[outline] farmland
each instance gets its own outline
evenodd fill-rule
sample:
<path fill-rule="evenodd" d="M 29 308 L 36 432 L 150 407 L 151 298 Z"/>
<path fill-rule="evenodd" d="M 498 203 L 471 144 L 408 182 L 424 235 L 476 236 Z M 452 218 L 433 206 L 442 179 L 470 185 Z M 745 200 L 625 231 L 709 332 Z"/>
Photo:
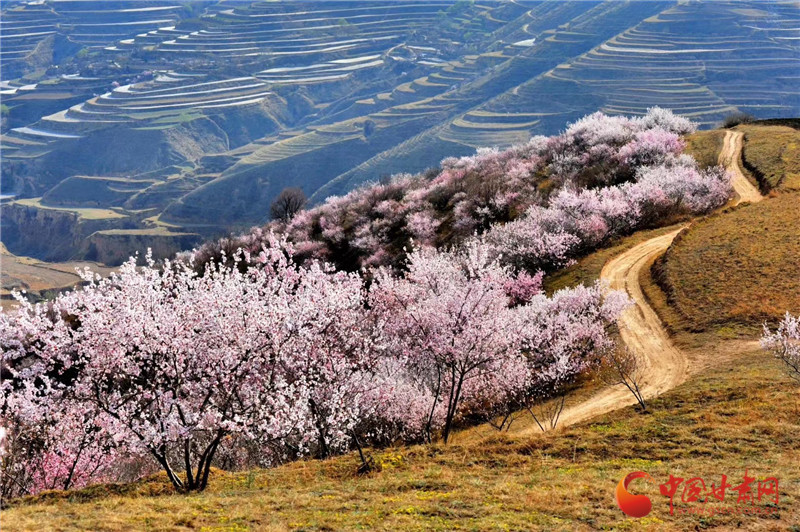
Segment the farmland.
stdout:
<path fill-rule="evenodd" d="M 598 109 L 610 114 L 643 114 L 650 106 L 668 107 L 709 128 L 736 111 L 763 117 L 796 116 L 800 101 L 790 65 L 798 58 L 796 15 L 792 3 L 563 2 L 556 5 L 537 2 L 439 2 L 237 2 L 8 2 L 3 5 L 0 94 L 5 108 L 0 139 L 3 155 L 3 191 L 19 200 L 42 198 L 35 208 L 73 210 L 77 221 L 85 208 L 110 209 L 127 220 L 125 229 L 151 230 L 155 219 L 177 233 L 199 233 L 206 237 L 267 220 L 269 202 L 286 186 L 301 187 L 314 202 L 401 171 L 418 171 L 437 165 L 444 156 L 469 154 L 482 145 L 504 147 L 526 141 L 531 135 L 556 133 L 570 121 Z M 14 252 L 37 255 L 41 251 L 21 240 L 3 240 Z M 2 220 L 12 233 L 23 231 L 17 206 Z M 65 259 L 88 249 L 86 235 L 58 258 Z M 109 218 L 104 229 L 118 230 L 120 222 Z"/>
<path fill-rule="evenodd" d="M 68 288 L 81 282 L 81 279 L 75 270 L 87 267 L 102 275 L 107 275 L 111 270 L 96 263 L 84 262 L 49 263 L 26 257 L 15 256 L 7 251 L 4 246 L 0 245 L 0 263 L 2 263 L 2 290 L 0 294 L 3 308 L 13 309 L 17 304 L 12 297 L 12 291 L 24 291 L 30 296 L 37 299 L 48 291 Z"/>

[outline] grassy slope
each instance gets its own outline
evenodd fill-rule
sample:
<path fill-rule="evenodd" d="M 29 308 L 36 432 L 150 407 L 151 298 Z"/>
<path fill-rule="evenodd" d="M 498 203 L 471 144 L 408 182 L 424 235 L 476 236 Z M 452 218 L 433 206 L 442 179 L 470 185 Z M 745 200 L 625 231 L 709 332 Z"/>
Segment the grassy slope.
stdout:
<path fill-rule="evenodd" d="M 705 218 L 680 235 L 654 270 L 680 320 L 670 315 L 663 316 L 672 328 L 699 331 L 722 328 L 728 330 L 732 327 L 746 333 L 757 332 L 764 320 L 775 320 L 788 310 L 796 313 L 800 308 L 800 213 L 797 206 L 800 194 L 784 194 L 753 205 L 746 205 Z"/>
<path fill-rule="evenodd" d="M 718 156 L 723 146 L 723 142 L 725 135 L 725 131 L 720 129 L 699 131 L 686 137 L 686 152 L 697 160 L 701 167 L 706 167 L 718 165 Z"/>
<path fill-rule="evenodd" d="M 745 135 L 743 150 L 743 161 L 745 169 L 755 174 L 763 193 L 773 189 L 790 190 L 800 190 L 800 130 L 781 125 L 766 126 L 762 125 L 739 125 L 736 129 L 743 131 Z"/>
<path fill-rule="evenodd" d="M 670 530 L 716 527 L 741 527 L 754 530 L 797 530 L 800 525 L 800 409 L 795 388 L 766 355 L 755 350 L 654 400 L 651 414 L 638 414 L 630 407 L 566 430 L 544 435 L 514 431 L 449 446 L 416 446 L 372 453 L 383 470 L 362 477 L 355 474 L 357 459 L 353 454 L 325 461 L 304 461 L 274 469 L 235 474 L 216 472 L 207 493 L 188 496 L 171 495 L 163 476 L 113 490 L 96 489 L 40 496 L 3 512 L 3 530 L 124 530 L 136 527 L 152 530 L 337 530 L 341 529 L 390 530 L 578 530 L 602 528 Z M 672 475 L 704 478 L 709 485 L 725 473 L 736 486 L 747 468 L 755 477 L 775 476 L 780 480 L 780 518 L 729 516 L 669 516 L 666 498 L 658 495 L 658 486 Z M 637 469 L 651 473 L 656 483 L 637 482 L 636 491 L 648 494 L 655 504 L 652 513 L 643 520 L 626 519 L 614 504 L 613 489 L 622 476 Z M 726 504 L 736 505 L 729 492 Z"/>
<path fill-rule="evenodd" d="M 745 205 L 707 217 L 696 223 L 676 240 L 662 260 L 656 261 L 654 271 L 658 285 L 648 276 L 641 278 L 644 292 L 671 332 L 695 345 L 703 335 L 680 335 L 686 332 L 701 332 L 717 339 L 757 334 L 765 320 L 774 321 L 786 311 L 800 312 L 800 223 L 799 194 L 792 192 L 800 189 L 800 131 L 784 125 L 744 124 L 735 128 L 744 132 L 743 161 L 753 180 L 765 191 L 773 191 L 765 201 L 755 205 Z M 711 147 L 725 134 L 723 129 L 695 133 L 688 140 L 688 148 L 698 160 L 712 159 Z"/>

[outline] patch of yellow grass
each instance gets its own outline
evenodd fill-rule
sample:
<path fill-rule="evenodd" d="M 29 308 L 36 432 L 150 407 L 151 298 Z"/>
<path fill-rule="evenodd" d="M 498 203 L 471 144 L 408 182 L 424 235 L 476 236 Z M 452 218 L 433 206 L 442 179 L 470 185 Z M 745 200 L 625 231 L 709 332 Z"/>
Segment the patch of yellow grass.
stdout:
<path fill-rule="evenodd" d="M 725 131 L 720 129 L 699 131 L 685 137 L 687 145 L 685 152 L 694 157 L 702 168 L 717 165 L 719 153 L 722 149 L 725 135 Z"/>
<path fill-rule="evenodd" d="M 109 209 L 87 208 L 58 207 L 43 205 L 40 198 L 26 198 L 13 201 L 13 203 L 21 205 L 40 209 L 53 210 L 74 213 L 80 218 L 86 220 L 109 219 L 115 219 L 128 217 L 126 215 Z"/>
<path fill-rule="evenodd" d="M 677 237 L 662 261 L 657 262 L 659 283 L 668 295 L 670 304 L 685 319 L 675 327 L 698 331 L 722 327 L 739 326 L 749 333 L 757 332 L 765 320 L 775 321 L 787 311 L 797 312 L 800 308 L 800 212 L 798 205 L 800 194 L 787 193 L 752 205 L 744 205 L 694 223 L 689 229 Z"/>

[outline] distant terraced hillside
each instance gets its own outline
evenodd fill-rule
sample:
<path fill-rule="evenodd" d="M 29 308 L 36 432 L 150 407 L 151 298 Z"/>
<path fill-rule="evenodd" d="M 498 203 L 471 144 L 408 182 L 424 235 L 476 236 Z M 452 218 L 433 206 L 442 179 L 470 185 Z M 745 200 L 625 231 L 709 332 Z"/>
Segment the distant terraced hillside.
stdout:
<path fill-rule="evenodd" d="M 800 13 L 792 2 L 641 2 L 407 1 L 273 2 L 47 1 L 4 3 L 0 25 L 0 95 L 3 105 L 2 138 L 3 241 L 13 253 L 43 257 L 37 230 L 68 234 L 71 243 L 47 258 L 65 260 L 104 250 L 103 256 L 117 257 L 147 243 L 147 234 L 164 250 L 191 244 L 198 238 L 265 221 L 270 201 L 286 186 L 299 186 L 315 201 L 388 174 L 434 167 L 445 156 L 466 154 L 481 146 L 505 146 L 525 141 L 533 134 L 553 134 L 578 117 L 596 110 L 614 114 L 640 114 L 654 104 L 672 109 L 708 126 L 739 110 L 763 117 L 790 117 L 800 113 L 797 66 L 800 55 Z M 84 209 L 102 209 L 115 215 L 90 224 L 79 222 Z"/>

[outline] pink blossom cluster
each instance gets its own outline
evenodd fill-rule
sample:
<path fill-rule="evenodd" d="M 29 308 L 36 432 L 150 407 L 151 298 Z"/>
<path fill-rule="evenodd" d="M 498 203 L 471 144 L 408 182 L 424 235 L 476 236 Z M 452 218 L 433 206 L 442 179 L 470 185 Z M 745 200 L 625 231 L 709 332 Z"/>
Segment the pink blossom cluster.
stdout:
<path fill-rule="evenodd" d="M 787 312 L 774 331 L 765 324 L 761 344 L 763 348 L 771 352 L 778 360 L 782 362 L 786 373 L 800 384 L 800 315 L 794 316 Z"/>
<path fill-rule="evenodd" d="M 564 190 L 594 189 L 635 182 L 643 176 L 643 170 L 662 166 L 670 171 L 692 166 L 687 157 L 681 155 L 685 145 L 681 136 L 694 130 L 693 123 L 664 109 L 652 108 L 644 117 L 632 118 L 594 113 L 570 125 L 562 134 L 551 137 L 534 137 L 527 143 L 504 150 L 481 148 L 474 156 L 443 159 L 441 168 L 417 175 L 401 174 L 388 181 L 362 187 L 344 196 L 328 198 L 323 204 L 299 213 L 287 224 L 274 221 L 271 227 L 286 234 L 295 243 L 299 258 L 324 260 L 350 272 L 365 267 L 387 265 L 397 267 L 403 264 L 406 250 L 422 245 L 441 246 L 459 244 L 476 233 L 483 233 L 493 226 L 516 220 L 533 207 L 545 207 Z M 242 247 L 254 252 L 260 248 L 266 234 L 263 228 L 256 228 L 248 235 L 207 244 L 195 253 L 199 264 L 220 259 L 222 251 Z M 600 223 L 596 218 L 579 222 L 590 226 Z M 559 237 L 551 244 L 558 247 L 568 245 Z M 693 208 L 692 212 L 703 212 L 702 208 Z M 714 198 L 706 203 L 717 204 Z"/>
<path fill-rule="evenodd" d="M 654 226 L 682 215 L 708 212 L 725 204 L 731 196 L 731 186 L 728 174 L 720 166 L 701 171 L 693 163 L 678 159 L 671 164 L 641 168 L 636 181 L 608 187 L 578 190 L 564 189 L 551 198 L 548 206 L 533 206 L 521 217 L 508 223 L 495 225 L 480 237 L 494 250 L 495 255 L 518 267 L 532 270 L 557 268 L 619 236 L 631 233 L 636 229 Z"/>
<path fill-rule="evenodd" d="M 21 310 L 0 314 L 3 377 L 0 413 L 8 431 L 2 459 L 2 487 L 5 497 L 84 485 L 90 482 L 119 479 L 130 471 L 132 461 L 145 460 L 165 471 L 177 490 L 204 490 L 211 465 L 234 467 L 271 464 L 307 455 L 323 457 L 368 445 L 447 438 L 455 427 L 491 416 L 558 386 L 592 364 L 598 353 L 610 345 L 608 330 L 626 304 L 626 298 L 599 285 L 564 290 L 549 298 L 541 292 L 541 275 L 518 274 L 492 257 L 491 250 L 476 240 L 450 252 L 426 248 L 410 252 L 405 276 L 384 268 L 371 272 L 369 284 L 362 275 L 341 272 L 313 260 L 298 265 L 292 244 L 269 233 L 266 244 L 256 256 L 237 255 L 233 260 L 236 267 L 210 266 L 200 275 L 192 264 L 179 261 L 137 267 L 134 258 L 105 280 L 85 273 L 86 286 L 36 306 L 20 298 Z"/>

